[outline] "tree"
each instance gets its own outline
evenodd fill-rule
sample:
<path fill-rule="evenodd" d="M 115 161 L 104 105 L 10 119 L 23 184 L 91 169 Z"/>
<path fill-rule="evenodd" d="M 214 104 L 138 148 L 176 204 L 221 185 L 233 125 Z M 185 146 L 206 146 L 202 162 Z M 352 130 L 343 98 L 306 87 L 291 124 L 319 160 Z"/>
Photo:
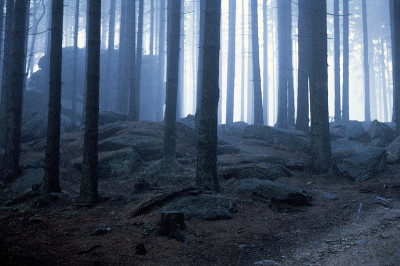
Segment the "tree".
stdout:
<path fill-rule="evenodd" d="M 335 113 L 334 117 L 335 121 L 340 121 L 341 119 L 341 110 L 340 89 L 340 35 L 340 30 L 339 23 L 340 25 L 339 12 L 339 0 L 334 0 L 334 62 L 335 84 Z"/>
<path fill-rule="evenodd" d="M 326 1 L 315 0 L 311 0 L 311 20 L 314 24 L 311 28 L 311 58 L 310 81 L 310 98 L 311 120 L 311 144 L 313 159 L 313 170 L 317 172 L 324 172 L 329 171 L 331 159 L 331 151 L 329 130 L 328 97 L 327 51 L 327 36 Z"/>
<path fill-rule="evenodd" d="M 157 94 L 156 117 L 156 121 L 160 121 L 163 120 L 164 106 L 164 91 L 165 83 L 164 81 L 165 73 L 165 25 L 166 1 L 162 0 L 160 2 L 160 17 L 159 24 L 160 22 L 159 31 L 159 39 L 158 64 L 157 71 L 158 75 Z"/>
<path fill-rule="evenodd" d="M 268 86 L 268 22 L 267 15 L 268 13 L 267 8 L 268 8 L 267 4 L 267 0 L 264 0 L 263 3 L 263 40 L 264 49 L 263 54 L 263 101 L 262 99 L 263 107 L 263 112 L 264 124 L 268 126 L 268 118 L 269 114 L 268 109 L 268 99 L 269 99 L 268 95 L 269 91 Z"/>
<path fill-rule="evenodd" d="M 198 61 L 197 72 L 198 70 L 197 81 L 197 101 L 196 106 L 195 125 L 196 131 L 198 131 L 200 124 L 200 120 L 202 103 L 203 69 L 204 47 L 204 35 L 205 19 L 206 3 L 207 1 L 203 0 L 205 1 L 200 1 L 200 5 L 199 28 L 199 42 Z"/>
<path fill-rule="evenodd" d="M 181 0 L 168 0 L 168 29 L 167 52 L 167 73 L 166 96 L 166 102 L 164 130 L 164 149 L 163 162 L 164 166 L 171 168 L 175 167 L 177 165 L 175 148 L 176 144 L 176 121 L 177 105 L 178 83 L 179 64 L 180 42 L 180 32 L 181 22 L 180 18 L 181 12 Z"/>
<path fill-rule="evenodd" d="M 56 192 L 60 192 L 59 173 L 60 141 L 61 90 L 62 52 L 63 28 L 63 14 L 64 0 L 54 0 L 52 5 L 51 36 L 50 63 L 49 94 L 48 121 L 47 126 L 47 142 L 45 156 L 45 171 L 42 189 L 45 193 Z"/>
<path fill-rule="evenodd" d="M 177 105 L 176 118 L 178 119 L 182 117 L 183 109 L 184 102 L 183 101 L 185 85 L 184 75 L 185 69 L 185 48 L 184 50 L 185 44 L 185 13 L 183 12 L 183 15 L 179 16 L 181 17 L 181 33 L 179 37 L 181 50 L 180 49 L 179 68 L 178 86 L 177 101 Z M 180 0 L 182 1 L 181 5 L 184 12 L 185 9 L 184 4 L 185 0 Z"/>
<path fill-rule="evenodd" d="M 219 61 L 220 39 L 221 0 L 206 0 L 205 14 L 204 35 L 202 88 L 202 105 L 200 119 L 200 123 L 198 131 L 198 150 L 197 161 L 196 184 L 205 188 L 219 191 L 219 184 L 217 174 L 217 126 L 218 120 L 219 82 Z"/>
<path fill-rule="evenodd" d="M 0 15 L 0 30 L 3 31 L 4 13 L 4 0 L 0 0 L 0 6 L 1 10 Z M 0 47 L 2 47 L 3 41 L 3 34 L 0 34 Z M 2 62 L 2 53 L 0 53 L 0 62 Z M 2 71 L 2 64 L 0 64 L 0 74 Z M 1 81 L 1 77 L 0 75 L 0 79 Z"/>
<path fill-rule="evenodd" d="M 87 78 L 87 84 L 86 111 L 84 140 L 82 169 L 83 175 L 80 190 L 79 201 L 83 203 L 95 203 L 98 199 L 98 179 L 97 175 L 98 161 L 98 127 L 99 105 L 99 81 L 100 59 L 100 36 L 101 14 L 101 0 L 89 0 L 88 38 L 87 43 L 88 47 Z"/>
<path fill-rule="evenodd" d="M 7 112 L 6 138 L 3 162 L 3 170 L 4 168 L 3 179 L 7 184 L 17 178 L 20 172 L 19 167 L 21 136 L 22 103 L 25 72 L 25 40 L 27 37 L 26 27 L 27 11 L 27 4 L 28 0 L 16 0 L 15 3 L 12 37 L 12 51 L 11 62 L 10 83 L 9 100 Z"/>
<path fill-rule="evenodd" d="M 400 48 L 400 0 L 393 0 L 393 23 L 394 31 L 393 29 L 394 35 L 394 47 L 391 49 L 394 49 L 394 68 L 393 68 L 395 99 L 394 97 L 395 107 L 396 132 L 399 136 L 400 132 L 400 104 L 398 104 L 400 101 L 400 53 L 398 49 Z"/>
<path fill-rule="evenodd" d="M 109 97 L 111 82 L 111 74 L 112 58 L 114 53 L 115 29 L 115 18 L 116 0 L 111 0 L 110 3 L 110 7 L 109 18 L 110 16 L 109 25 L 109 37 L 108 41 L 107 62 L 107 68 L 106 87 L 106 91 L 105 95 L 106 95 L 105 109 L 108 111 L 110 110 L 108 97 Z"/>
<path fill-rule="evenodd" d="M 76 117 L 77 109 L 76 111 L 77 90 L 77 72 L 78 64 L 77 66 L 78 47 L 78 43 L 79 21 L 79 12 L 80 0 L 76 0 L 75 8 L 74 27 L 74 32 L 73 41 L 74 45 L 73 64 L 73 84 L 72 91 L 71 120 L 71 127 L 73 130 L 76 126 Z"/>
<path fill-rule="evenodd" d="M 342 107 L 342 121 L 349 121 L 349 14 L 349 0 L 343 0 L 343 76 Z"/>
<path fill-rule="evenodd" d="M 366 0 L 362 0 L 362 8 L 363 30 L 363 50 L 364 72 L 364 81 L 365 103 L 365 121 L 369 121 L 371 120 L 370 115 L 370 91 L 369 70 L 369 61 L 368 42 L 368 38 L 367 17 L 367 11 Z"/>
<path fill-rule="evenodd" d="M 299 63 L 298 70 L 298 88 L 297 109 L 296 130 L 299 130 L 307 132 L 309 128 L 309 103 L 308 99 L 309 93 L 309 64 L 310 28 L 311 28 L 309 16 L 310 6 L 310 0 L 299 0 L 299 6 L 298 29 L 298 59 Z"/>
<path fill-rule="evenodd" d="M 288 83 L 289 69 L 291 69 L 289 57 L 291 46 L 291 16 L 290 18 L 291 10 L 291 0 L 279 0 L 278 3 L 278 49 L 279 71 L 278 99 L 278 109 L 277 126 L 280 128 L 288 128 Z"/>
<path fill-rule="evenodd" d="M 144 0 L 139 0 L 139 8 L 138 13 L 139 11 L 138 23 L 137 46 L 136 64 L 135 79 L 135 83 L 134 96 L 133 101 L 134 109 L 132 113 L 132 117 L 133 121 L 138 121 L 140 117 L 140 99 L 141 70 L 142 62 L 143 48 L 142 50 L 143 44 L 143 22 L 144 4 Z"/>
<path fill-rule="evenodd" d="M 1 95 L 0 118 L 0 146 L 4 147 L 5 143 L 5 137 L 7 125 L 7 118 L 8 106 L 10 102 L 10 98 L 11 64 L 3 64 L 2 75 L 2 86 Z M 12 58 L 12 53 L 13 45 L 12 47 L 13 30 L 14 8 L 14 0 L 7 0 L 6 7 L 5 29 L 4 44 L 4 51 L 3 58 L 5 62 L 11 62 Z"/>
<path fill-rule="evenodd" d="M 257 12 L 258 7 L 257 0 L 253 0 L 251 3 L 252 37 L 252 52 L 253 58 L 252 56 L 253 67 L 254 101 L 254 124 L 258 124 L 262 125 L 264 121 L 263 120 L 262 96 L 261 92 L 261 88 L 260 65 L 259 60 L 258 27 L 258 10 Z"/>
<path fill-rule="evenodd" d="M 228 50 L 227 85 L 226 118 L 226 124 L 233 123 L 234 107 L 234 101 L 235 79 L 235 38 L 236 16 L 236 0 L 231 0 L 229 3 L 229 37 Z"/>
<path fill-rule="evenodd" d="M 128 53 L 128 57 L 129 58 L 125 59 L 126 63 L 125 67 L 129 67 L 129 90 L 130 88 L 129 97 L 129 102 L 128 119 L 132 121 L 138 121 L 138 108 L 140 108 L 136 106 L 136 93 L 137 89 L 136 74 L 136 17 L 136 1 L 129 1 L 127 5 L 127 12 L 130 16 L 127 16 L 127 34 L 126 38 Z"/>
<path fill-rule="evenodd" d="M 117 112 L 126 114 L 128 111 L 128 106 L 129 94 L 127 80 L 127 57 L 127 27 L 128 13 L 127 15 L 128 10 L 127 6 L 128 4 L 128 0 L 121 0 L 120 32 L 119 36 L 118 65 L 118 82 L 117 87 L 116 108 Z"/>

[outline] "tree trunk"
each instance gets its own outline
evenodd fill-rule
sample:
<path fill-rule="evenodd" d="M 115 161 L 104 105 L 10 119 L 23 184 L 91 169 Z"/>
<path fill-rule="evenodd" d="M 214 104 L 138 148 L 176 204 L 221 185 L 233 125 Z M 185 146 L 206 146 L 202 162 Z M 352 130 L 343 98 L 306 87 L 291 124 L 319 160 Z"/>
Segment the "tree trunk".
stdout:
<path fill-rule="evenodd" d="M 342 105 L 342 121 L 349 121 L 349 15 L 350 17 L 349 10 L 349 0 L 343 0 L 343 87 L 342 98 L 343 96 Z"/>
<path fill-rule="evenodd" d="M 77 69 L 78 43 L 79 21 L 79 10 L 80 0 L 76 0 L 75 12 L 74 25 L 74 37 L 73 35 L 74 42 L 73 67 L 73 83 L 72 92 L 71 121 L 71 130 L 75 129 L 76 125 L 76 116 L 77 112 L 76 108 L 77 102 L 77 74 L 78 76 Z"/>
<path fill-rule="evenodd" d="M 204 33 L 205 22 L 206 0 L 202 0 L 204 1 L 200 1 L 200 5 L 199 26 L 199 40 L 198 63 L 198 67 L 197 72 L 198 70 L 197 81 L 197 102 L 196 106 L 195 125 L 196 131 L 200 130 L 199 129 L 201 111 L 202 97 L 202 86 L 203 78 L 203 62 L 204 54 L 203 56 L 204 48 L 204 37 L 205 31 Z"/>
<path fill-rule="evenodd" d="M 395 94 L 396 92 L 394 83 L 395 84 L 396 83 L 395 80 L 394 70 L 395 64 L 395 42 L 394 35 L 395 37 L 394 28 L 394 14 L 393 10 L 394 6 L 394 0 L 389 0 L 389 5 L 390 21 L 391 39 L 392 61 L 391 59 L 392 65 L 393 87 L 393 103 L 392 118 L 392 122 L 396 122 L 395 118 L 396 116 L 396 111 L 395 113 L 396 106 L 395 108 L 396 104 L 395 99 L 396 99 Z"/>
<path fill-rule="evenodd" d="M 24 79 L 25 75 L 25 41 L 27 37 L 26 27 L 27 11 L 28 13 L 27 6 L 28 0 L 16 0 L 15 3 L 12 37 L 12 52 L 10 64 L 11 65 L 10 80 L 10 88 L 9 101 L 7 115 L 7 124 L 5 148 L 3 162 L 3 166 L 4 172 L 3 177 L 4 183 L 8 183 L 16 179 L 20 173 L 19 166 L 21 135 L 22 104 Z"/>
<path fill-rule="evenodd" d="M 3 64 L 2 75 L 1 105 L 0 108 L 0 146 L 4 147 L 6 134 L 8 106 L 10 102 L 10 94 L 11 68 L 11 64 Z M 13 29 L 14 7 L 14 0 L 7 0 L 6 7 L 5 30 L 4 45 L 3 62 L 11 62 L 12 58 L 12 48 L 13 50 L 12 41 L 13 35 L 12 31 Z"/>
<path fill-rule="evenodd" d="M 127 17 L 127 35 L 126 39 L 128 52 L 126 61 L 127 61 L 126 65 L 129 69 L 129 104 L 128 119 L 132 121 L 137 121 L 138 119 L 136 116 L 137 112 L 135 104 L 136 104 L 136 94 L 137 86 L 136 77 L 137 79 L 136 73 L 137 69 L 136 68 L 136 12 L 136 1 L 129 1 L 127 5 L 127 11 L 129 15 Z"/>
<path fill-rule="evenodd" d="M 130 105 L 133 104 L 133 108 L 131 116 L 132 121 L 139 121 L 140 117 L 140 101 L 141 79 L 141 68 L 142 64 L 143 46 L 143 28 L 144 4 L 144 0 L 139 0 L 139 8 L 138 13 L 139 11 L 138 23 L 137 46 L 136 64 L 135 77 L 135 87 L 133 91 L 134 93 L 133 103 L 130 102 Z"/>
<path fill-rule="evenodd" d="M 79 201 L 82 203 L 87 203 L 91 204 L 98 201 L 98 179 L 97 175 L 98 165 L 98 127 L 99 105 L 99 82 L 100 60 L 100 35 L 101 13 L 101 0 L 89 0 L 89 17 L 87 49 L 88 49 L 87 78 L 87 87 L 85 128 L 83 154 L 82 170 L 83 174 L 80 190 Z"/>
<path fill-rule="evenodd" d="M 219 76 L 220 29 L 221 9 L 221 0 L 206 0 L 204 32 L 204 42 L 202 88 L 202 95 L 201 99 L 202 103 L 200 122 L 198 133 L 198 150 L 197 161 L 196 184 L 207 189 L 211 189 L 216 191 L 220 190 L 217 174 L 217 126 L 218 112 L 219 86 L 218 82 Z"/>
<path fill-rule="evenodd" d="M 278 109 L 277 126 L 280 128 L 288 128 L 288 80 L 289 60 L 288 56 L 291 45 L 290 37 L 291 31 L 291 26 L 290 22 L 291 20 L 288 16 L 291 11 L 291 0 L 279 0 L 278 3 L 278 47 L 279 69 L 279 76 L 278 99 Z"/>
<path fill-rule="evenodd" d="M 47 142 L 45 156 L 45 172 L 42 189 L 45 193 L 56 192 L 60 192 L 59 172 L 60 144 L 61 96 L 61 90 L 62 52 L 63 30 L 63 14 L 64 0 L 53 0 L 52 9 L 51 45 L 50 54 L 50 71 L 48 117 L 47 130 Z"/>
<path fill-rule="evenodd" d="M 173 168 L 177 165 L 176 158 L 176 121 L 177 103 L 179 63 L 180 43 L 180 33 L 181 21 L 180 17 L 181 13 L 181 0 L 169 0 L 168 5 L 168 29 L 167 52 L 167 74 L 166 95 L 166 99 L 164 139 L 164 152 L 163 163 L 166 167 Z"/>
<path fill-rule="evenodd" d="M 397 121 L 400 121 L 400 104 L 398 104 L 400 101 L 400 53 L 398 49 L 400 49 L 400 0 L 393 0 L 393 10 L 394 42 L 394 59 L 393 57 L 394 63 L 393 73 L 394 79 L 394 89 L 395 93 L 394 102 L 396 102 L 395 109 L 396 132 L 400 136 L 400 123 Z"/>
<path fill-rule="evenodd" d="M 229 3 L 229 39 L 228 46 L 227 81 L 227 90 L 226 113 L 226 124 L 233 123 L 234 109 L 234 101 L 235 79 L 235 38 L 236 16 L 236 0 L 231 0 Z"/>
<path fill-rule="evenodd" d="M 3 36 L 4 14 L 4 0 L 0 0 L 0 34 L 0 47 L 2 47 L 3 43 Z M 2 53 L 0 53 L 0 73 L 2 73 L 3 64 L 2 59 L 3 61 Z M 1 83 L 1 74 L 0 76 L 0 85 Z M 1 87 L 0 90 L 1 92 Z M 0 96 L 1 98 L 1 93 Z"/>
<path fill-rule="evenodd" d="M 252 0 L 251 3 L 251 9 L 252 31 L 252 39 L 253 71 L 253 78 L 254 100 L 253 104 L 254 108 L 254 124 L 262 125 L 264 121 L 263 120 L 262 96 L 261 89 L 261 83 L 260 68 L 259 57 L 258 22 L 258 0 Z"/>
<path fill-rule="evenodd" d="M 164 92 L 165 84 L 164 80 L 165 74 L 165 24 L 166 2 L 168 1 L 160 0 L 160 18 L 159 35 L 158 68 L 157 72 L 158 72 L 157 98 L 156 115 L 156 121 L 163 121 L 164 105 Z"/>
<path fill-rule="evenodd" d="M 109 36 L 108 41 L 107 62 L 107 73 L 105 91 L 105 109 L 106 111 L 110 111 L 109 100 L 110 95 L 111 79 L 111 70 L 113 59 L 114 50 L 115 30 L 115 12 L 116 0 L 111 0 L 110 2 L 109 25 Z"/>
<path fill-rule="evenodd" d="M 382 84 L 381 89 L 382 87 L 383 108 L 384 118 L 384 122 L 389 122 L 388 117 L 388 112 L 387 95 L 386 76 L 385 56 L 384 54 L 385 52 L 384 46 L 384 42 L 381 38 L 380 41 L 380 49 L 379 60 L 381 84 Z"/>
<path fill-rule="evenodd" d="M 122 0 L 121 5 L 120 33 L 119 39 L 118 72 L 118 83 L 117 87 L 116 108 L 117 112 L 125 114 L 128 112 L 128 103 L 129 97 L 128 84 L 126 81 L 127 72 L 126 68 L 127 54 L 127 21 L 128 14 L 127 8 L 128 0 Z"/>
<path fill-rule="evenodd" d="M 362 7 L 363 29 L 363 57 L 364 65 L 363 63 L 364 69 L 364 82 L 365 104 L 365 121 L 369 121 L 371 120 L 370 115 L 370 91 L 369 70 L 369 61 L 368 42 L 368 38 L 367 17 L 367 13 L 366 0 L 362 0 Z"/>
<path fill-rule="evenodd" d="M 312 0 L 311 9 L 311 20 L 313 24 L 311 28 L 311 60 L 310 83 L 310 96 L 311 118 L 311 144 L 313 159 L 312 166 L 314 171 L 319 173 L 328 171 L 330 167 L 331 157 L 331 151 L 329 129 L 328 96 L 327 51 L 327 20 L 326 15 L 327 11 L 326 6 L 326 1 Z"/>
<path fill-rule="evenodd" d="M 335 104 L 334 102 L 335 109 L 335 113 L 334 118 L 336 122 L 341 120 L 341 114 L 340 85 L 341 85 L 340 78 L 340 29 L 339 4 L 339 0 L 334 0 L 334 66 L 335 94 Z"/>
<path fill-rule="evenodd" d="M 298 88 L 297 109 L 296 130 L 300 130 L 306 132 L 309 130 L 309 99 L 308 101 L 309 93 L 309 56 L 310 48 L 309 50 L 310 42 L 310 18 L 309 20 L 310 12 L 310 0 L 300 0 L 299 3 L 298 31 Z"/>
<path fill-rule="evenodd" d="M 241 47 L 242 45 L 241 54 L 241 105 L 240 103 L 241 109 L 241 116 L 240 120 L 243 121 L 245 120 L 245 111 L 244 113 L 245 105 L 244 99 L 245 89 L 245 79 L 244 81 L 245 73 L 245 46 L 245 25 L 244 20 L 245 22 L 244 7 L 244 1 L 246 0 L 242 0 L 241 7 L 242 11 L 241 24 Z"/>
<path fill-rule="evenodd" d="M 184 14 L 180 14 L 181 20 L 181 32 L 179 37 L 180 39 L 180 45 L 181 51 L 180 49 L 179 66 L 178 88 L 177 98 L 176 119 L 178 119 L 182 117 L 184 105 L 184 98 L 185 82 L 184 78 L 185 64 L 185 32 L 184 19 L 185 15 Z M 184 5 L 184 0 L 180 0 L 182 1 L 181 6 L 182 6 L 182 10 L 185 10 Z"/>
<path fill-rule="evenodd" d="M 268 81 L 269 83 L 268 76 L 268 9 L 267 0 L 263 0 L 263 43 L 264 47 L 263 56 L 263 101 L 262 99 L 263 107 L 263 111 L 264 125 L 268 125 L 269 120 L 268 118 L 269 114 L 268 110 L 269 106 L 268 102 L 269 98 L 268 96 L 269 92 Z"/>

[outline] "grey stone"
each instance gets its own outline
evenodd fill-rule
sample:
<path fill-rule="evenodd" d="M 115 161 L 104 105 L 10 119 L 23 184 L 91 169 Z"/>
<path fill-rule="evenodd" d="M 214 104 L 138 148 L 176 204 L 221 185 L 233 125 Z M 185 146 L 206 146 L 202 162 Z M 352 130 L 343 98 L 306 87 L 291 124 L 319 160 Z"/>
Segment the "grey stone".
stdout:
<path fill-rule="evenodd" d="M 328 193 L 321 190 L 315 189 L 314 188 L 315 193 L 316 191 L 317 193 L 322 195 L 326 198 L 332 200 L 338 200 L 339 198 L 339 196 L 334 194 Z"/>
<path fill-rule="evenodd" d="M 107 224 L 101 223 L 97 225 L 96 226 L 90 234 L 90 236 L 98 236 L 103 235 L 109 232 L 110 230 L 111 232 L 111 228 L 106 225 Z"/>
<path fill-rule="evenodd" d="M 376 138 L 371 141 L 371 146 L 376 147 L 380 147 L 384 148 L 388 146 L 390 143 L 391 142 L 387 142 L 387 140 L 380 138 Z"/>
<path fill-rule="evenodd" d="M 270 266 L 275 265 L 280 265 L 279 263 L 273 260 L 261 260 L 263 261 L 258 261 L 252 264 L 255 265 L 266 265 Z"/>
<path fill-rule="evenodd" d="M 374 120 L 371 124 L 369 129 L 368 130 L 368 134 L 371 139 L 371 140 L 379 138 L 383 139 L 390 143 L 391 142 L 395 139 L 396 135 L 394 130 L 388 125 L 384 123 L 379 122 L 376 120 Z"/>
<path fill-rule="evenodd" d="M 98 136 L 99 140 L 100 141 L 109 138 L 113 136 L 119 131 L 127 128 L 127 125 L 125 124 L 105 124 L 107 125 L 100 126 L 98 130 L 99 132 Z"/>
<path fill-rule="evenodd" d="M 125 149 L 127 150 L 122 150 L 105 157 L 99 159 L 99 164 L 98 174 L 99 178 L 105 178 L 103 179 L 114 177 L 127 177 L 139 168 L 142 164 L 142 160 L 138 153 L 131 149 Z"/>
<path fill-rule="evenodd" d="M 262 140 L 270 144 L 275 146 L 284 147 L 290 150 L 296 150 L 306 152 L 310 152 L 310 141 L 306 134 L 302 132 L 290 130 L 279 129 L 267 126 L 256 125 L 252 125 L 243 129 L 242 136 L 244 138 L 248 138 L 253 139 Z"/>
<path fill-rule="evenodd" d="M 10 188 L 12 191 L 20 193 L 29 190 L 31 190 L 33 185 L 40 185 L 43 181 L 44 173 L 44 169 L 42 168 L 37 168 L 35 169 L 31 169 L 27 171 L 19 178 L 14 181 L 10 186 Z"/>
<path fill-rule="evenodd" d="M 103 111 L 99 113 L 99 120 L 98 122 L 99 126 L 123 121 L 127 121 L 127 115 L 113 112 L 107 112 Z"/>
<path fill-rule="evenodd" d="M 188 115 L 188 116 L 184 118 L 178 119 L 176 123 L 176 127 L 177 137 L 189 143 L 194 146 L 198 145 L 197 144 L 197 133 L 195 127 L 195 116 L 191 115 Z"/>
<path fill-rule="evenodd" d="M 218 169 L 218 173 L 221 178 L 225 179 L 229 179 L 234 178 L 239 179 L 256 178 L 266 180 L 264 179 L 271 180 L 275 180 L 280 177 L 290 177 L 293 175 L 289 170 L 282 166 L 277 164 L 267 163 L 254 164 L 250 163 L 251 164 L 240 164 L 231 166 L 221 167 Z"/>
<path fill-rule="evenodd" d="M 390 145 L 386 147 L 387 157 L 387 159 L 389 164 L 392 164 L 400 162 L 400 137 L 397 137 Z"/>
<path fill-rule="evenodd" d="M 310 159 L 305 156 L 304 156 L 300 158 L 292 158 L 277 156 L 268 156 L 264 157 L 260 157 L 254 158 L 254 161 L 258 162 L 269 163 L 277 164 L 285 167 L 291 170 L 303 170 L 308 166 L 309 162 Z"/>
<path fill-rule="evenodd" d="M 330 123 L 330 133 L 335 136 L 344 137 L 342 138 L 347 138 L 350 140 L 354 140 L 364 142 L 368 142 L 370 139 L 361 122 L 357 121 L 339 121 L 341 122 L 336 122 Z"/>
<path fill-rule="evenodd" d="M 183 212 L 185 216 L 185 220 L 188 220 L 196 218 L 206 220 L 224 220 L 233 218 L 233 213 L 237 212 L 236 204 L 234 200 L 221 195 L 210 195 L 206 194 L 206 195 L 193 196 L 189 196 L 177 199 L 168 203 L 162 208 L 160 212 L 170 211 Z"/>

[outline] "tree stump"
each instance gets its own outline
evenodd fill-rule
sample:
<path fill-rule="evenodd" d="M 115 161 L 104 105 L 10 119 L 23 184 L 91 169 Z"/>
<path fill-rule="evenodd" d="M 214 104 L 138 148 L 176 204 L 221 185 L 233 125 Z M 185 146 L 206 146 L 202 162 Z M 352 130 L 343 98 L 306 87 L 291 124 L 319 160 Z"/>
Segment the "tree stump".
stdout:
<path fill-rule="evenodd" d="M 157 230 L 156 235 L 167 236 L 170 238 L 173 238 L 179 241 L 185 241 L 186 238 L 182 230 L 185 230 L 184 215 L 182 212 L 171 211 L 167 211 L 169 212 L 165 212 L 161 213 L 161 219 L 159 223 L 160 228 Z"/>

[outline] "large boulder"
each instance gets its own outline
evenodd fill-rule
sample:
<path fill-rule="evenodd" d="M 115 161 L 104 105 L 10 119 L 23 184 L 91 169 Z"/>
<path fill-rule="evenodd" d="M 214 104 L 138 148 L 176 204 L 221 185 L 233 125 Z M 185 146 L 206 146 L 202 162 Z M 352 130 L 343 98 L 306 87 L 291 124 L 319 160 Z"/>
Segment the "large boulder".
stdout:
<path fill-rule="evenodd" d="M 392 164 L 400 162 L 400 137 L 398 137 L 388 146 L 386 148 L 387 155 L 387 159 L 388 163 Z"/>
<path fill-rule="evenodd" d="M 123 122 L 127 121 L 127 115 L 113 112 L 106 112 L 104 111 L 99 113 L 99 120 L 98 122 L 99 126 L 113 123 L 118 122 Z"/>
<path fill-rule="evenodd" d="M 99 164 L 98 174 L 99 178 L 121 178 L 128 177 L 142 165 L 142 160 L 138 153 L 132 149 L 128 148 L 128 149 L 118 151 L 107 156 L 101 156 L 99 160 Z"/>
<path fill-rule="evenodd" d="M 291 177 L 292 173 L 287 169 L 279 164 L 268 163 L 256 164 L 251 163 L 247 164 L 242 164 L 230 166 L 220 167 L 218 171 L 220 178 L 227 179 L 233 179 L 231 178 L 240 179 L 257 178 L 263 180 L 275 180 L 280 177 Z"/>
<path fill-rule="evenodd" d="M 161 212 L 170 211 L 180 212 L 184 213 L 185 220 L 189 220 L 194 218 L 206 220 L 224 220 L 233 218 L 233 213 L 237 212 L 236 202 L 230 198 L 220 195 L 209 195 L 205 195 L 193 196 L 188 196 L 174 200 L 166 204 L 161 210 Z"/>
<path fill-rule="evenodd" d="M 373 177 L 378 173 L 386 168 L 387 161 L 386 158 L 386 153 L 385 149 L 377 147 L 367 147 L 356 142 L 344 139 L 340 139 L 340 140 L 332 142 L 332 153 L 335 164 L 335 168 L 338 172 L 340 174 L 345 177 L 355 181 L 364 181 Z"/>
<path fill-rule="evenodd" d="M 243 129 L 242 136 L 243 138 L 247 138 L 260 140 L 264 141 L 269 144 L 276 146 L 284 147 L 288 149 L 301 151 L 304 152 L 310 152 L 310 141 L 306 134 L 302 132 L 298 131 L 279 129 L 267 126 L 256 125 L 252 125 Z"/>
<path fill-rule="evenodd" d="M 368 134 L 371 139 L 372 140 L 377 139 L 379 138 L 384 140 L 389 143 L 390 143 L 395 139 L 396 135 L 394 130 L 388 125 L 384 123 L 379 122 L 375 119 L 371 124 L 368 130 Z"/>
<path fill-rule="evenodd" d="M 197 133 L 195 127 L 195 116 L 193 115 L 188 115 L 188 116 L 184 118 L 178 119 L 176 123 L 176 127 L 177 137 L 193 145 L 193 146 L 197 146 Z"/>
<path fill-rule="evenodd" d="M 353 140 L 363 142 L 367 142 L 370 140 L 368 135 L 361 122 L 357 121 L 339 121 L 341 122 L 336 122 L 330 123 L 330 132 L 334 137 L 338 137 L 347 138 L 350 140 Z"/>
<path fill-rule="evenodd" d="M 10 189 L 14 192 L 18 193 L 22 193 L 28 190 L 31 190 L 33 185 L 38 185 L 42 184 L 44 175 L 44 168 L 32 168 L 34 169 L 30 169 L 26 170 L 22 176 L 18 178 L 10 184 Z"/>
<path fill-rule="evenodd" d="M 228 124 L 224 124 L 218 127 L 218 134 L 223 134 L 227 136 L 232 136 L 241 137 L 243 129 L 244 129 L 250 125 L 244 122 L 233 122 L 235 123 Z"/>

